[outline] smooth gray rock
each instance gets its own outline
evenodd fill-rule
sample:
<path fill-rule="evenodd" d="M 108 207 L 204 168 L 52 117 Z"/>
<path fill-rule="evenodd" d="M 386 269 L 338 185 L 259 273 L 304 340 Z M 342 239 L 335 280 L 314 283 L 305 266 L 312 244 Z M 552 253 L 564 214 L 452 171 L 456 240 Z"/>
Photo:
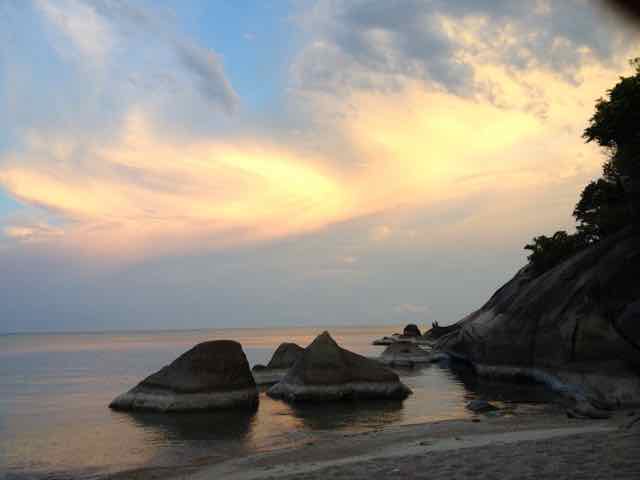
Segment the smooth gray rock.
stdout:
<path fill-rule="evenodd" d="M 324 332 L 309 345 L 295 364 L 281 381 L 268 390 L 268 396 L 294 402 L 301 401 L 315 401 L 388 398 L 386 399 L 404 399 L 411 393 L 410 389 L 401 383 L 397 374 L 375 361 L 341 348 L 330 336 L 328 332 Z"/>
<path fill-rule="evenodd" d="M 379 357 L 380 362 L 390 366 L 409 367 L 419 364 L 425 364 L 433 362 L 434 358 L 426 351 L 414 343 L 404 342 L 396 342 L 396 343 L 389 345 Z"/>
<path fill-rule="evenodd" d="M 132 389 L 113 400 L 109 407 L 115 410 L 140 410 L 170 412 L 232 408 L 243 408 L 252 409 L 256 407 L 258 402 L 258 392 L 245 355 L 240 344 L 234 341 L 220 340 L 200 343 L 157 372 L 149 376 Z"/>
<path fill-rule="evenodd" d="M 526 266 L 492 296 L 484 306 L 458 322 L 457 328 L 443 335 L 433 348 L 472 363 L 478 371 L 491 375 L 499 372 L 517 371 L 519 375 L 545 379 L 546 384 L 559 386 L 564 382 L 573 387 L 583 387 L 590 402 L 602 402 L 617 406 L 640 404 L 640 349 L 637 343 L 640 287 L 640 233 L 627 229 L 588 248 L 541 275 L 536 275 Z"/>
<path fill-rule="evenodd" d="M 281 343 L 274 353 L 267 366 L 267 368 L 274 369 L 287 369 L 293 366 L 300 357 L 304 351 L 304 348 L 294 343 Z"/>
<path fill-rule="evenodd" d="M 617 332 L 626 339 L 629 343 L 633 345 L 640 351 L 640 299 L 628 305 L 620 316 L 614 322 Z"/>
<path fill-rule="evenodd" d="M 305 349 L 294 343 L 281 343 L 272 356 L 267 366 L 261 365 L 255 365 L 252 369 L 252 373 L 257 384 L 260 385 L 267 385 L 279 382 L 286 374 L 289 369 L 301 355 Z"/>

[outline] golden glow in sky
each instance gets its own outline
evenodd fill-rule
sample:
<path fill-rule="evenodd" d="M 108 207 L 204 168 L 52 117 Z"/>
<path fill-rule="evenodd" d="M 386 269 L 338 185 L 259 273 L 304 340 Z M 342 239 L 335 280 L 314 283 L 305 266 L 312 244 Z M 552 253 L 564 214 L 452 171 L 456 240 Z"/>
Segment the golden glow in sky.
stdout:
<path fill-rule="evenodd" d="M 602 158 L 579 138 L 597 98 L 623 71 L 626 52 L 606 62 L 597 59 L 590 47 L 572 43 L 561 31 L 549 45 L 549 56 L 571 54 L 580 60 L 570 70 L 535 59 L 534 47 L 540 34 L 515 21 L 502 23 L 487 15 L 473 14 L 460 17 L 444 13 L 432 16 L 442 40 L 452 44 L 444 62 L 451 71 L 464 64 L 457 88 L 410 73 L 417 61 L 397 44 L 394 29 L 369 28 L 365 35 L 370 48 L 386 60 L 378 70 L 348 59 L 343 46 L 320 27 L 317 41 L 310 43 L 291 67 L 293 77 L 309 73 L 304 60 L 318 50 L 323 55 L 312 66 L 375 83 L 394 78 L 393 88 L 370 88 L 355 81 L 348 87 L 314 91 L 305 84 L 290 94 L 289 105 L 303 104 L 309 123 L 304 135 L 314 138 L 315 148 L 307 148 L 296 139 L 297 125 L 271 138 L 254 127 L 223 134 L 174 135 L 161 118 L 167 113 L 148 102 L 133 100 L 108 136 L 50 125 L 21 131 L 21 147 L 5 152 L 0 163 L 0 183 L 8 194 L 27 205 L 40 208 L 56 217 L 55 223 L 46 217 L 12 219 L 3 226 L 4 237 L 25 243 L 48 243 L 82 250 L 91 255 L 134 257 L 182 250 L 218 248 L 308 233 L 341 222 L 391 211 L 407 225 L 411 212 L 485 197 L 493 200 L 492 214 L 478 210 L 465 228 L 486 231 L 498 232 L 530 213 L 521 204 L 536 201 L 549 186 L 561 181 L 567 198 L 575 195 L 583 179 L 596 175 Z M 88 74 L 101 86 L 119 45 L 126 41 L 108 15 L 104 17 L 85 3 L 41 2 L 39 8 L 52 29 L 64 36 L 79 57 L 93 62 Z M 211 96 L 230 112 L 237 99 L 217 58 L 178 36 L 165 35 L 175 49 L 209 78 Z M 542 225 L 565 226 L 570 204 L 561 215 L 554 210 L 529 220 Z M 530 62 L 528 68 L 516 68 L 505 61 L 505 53 Z M 372 239 L 391 238 L 396 227 L 384 223 L 381 236 L 372 232 Z M 553 14 L 549 7 L 536 3 L 536 19 Z M 458 224 L 455 233 L 447 234 L 445 224 L 433 236 L 463 235 Z M 309 18 L 328 14 L 318 5 Z M 403 61 L 409 70 L 393 72 Z M 146 25 L 155 36 L 158 26 Z M 413 230 L 413 238 L 420 239 L 419 231 Z"/>

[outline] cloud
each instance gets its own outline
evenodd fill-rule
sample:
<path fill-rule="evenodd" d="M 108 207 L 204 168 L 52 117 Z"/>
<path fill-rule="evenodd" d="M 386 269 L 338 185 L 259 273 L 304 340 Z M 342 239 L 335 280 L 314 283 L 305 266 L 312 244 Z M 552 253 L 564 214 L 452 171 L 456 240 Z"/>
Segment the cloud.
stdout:
<path fill-rule="evenodd" d="M 7 238 L 18 240 L 23 243 L 40 242 L 64 235 L 64 230 L 44 223 L 40 223 L 38 224 L 15 225 L 15 226 L 11 225 L 4 227 L 3 231 Z"/>
<path fill-rule="evenodd" d="M 92 7 L 81 0 L 37 0 L 36 4 L 47 20 L 71 41 L 74 46 L 78 49 L 85 59 L 94 62 L 99 66 L 103 65 L 116 42 L 114 33 L 108 24 Z M 59 46 L 58 51 L 63 55 L 67 54 L 63 48 Z"/>
<path fill-rule="evenodd" d="M 65 236 L 58 240 L 93 254 L 100 252 L 117 257 L 159 255 L 173 252 L 236 246 L 319 231 L 338 222 L 352 221 L 365 216 L 390 212 L 388 218 L 370 228 L 369 240 L 395 247 L 426 242 L 443 246 L 464 236 L 488 243 L 498 237 L 522 235 L 522 225 L 512 226 L 535 216 L 546 221 L 570 216 L 555 209 L 540 213 L 530 207 L 555 186 L 571 183 L 570 198 L 588 177 L 597 173 L 601 159 L 596 148 L 582 143 L 579 134 L 592 108 L 579 102 L 582 97 L 594 98 L 615 79 L 616 73 L 594 65 L 581 72 L 591 80 L 578 87 L 543 70 L 528 73 L 544 86 L 542 94 L 549 100 L 548 119 L 541 119 L 535 109 L 526 108 L 526 92 L 498 67 L 476 66 L 479 75 L 488 75 L 506 92 L 502 99 L 514 105 L 513 109 L 470 100 L 449 93 L 425 90 L 419 83 L 396 93 L 382 94 L 366 90 L 350 96 L 347 103 L 359 105 L 357 112 L 345 116 L 334 125 L 366 162 L 347 170 L 334 163 L 333 159 L 259 137 L 243 136 L 225 140 L 166 137 L 145 111 L 131 110 L 118 134 L 104 141 L 97 137 L 79 137 L 59 130 L 28 134 L 24 149 L 4 157 L 0 163 L 0 185 L 25 204 L 37 205 L 64 219 Z M 465 215 L 448 225 L 443 218 L 434 220 L 439 226 L 415 224 L 418 212 L 441 205 L 466 205 Z"/>
<path fill-rule="evenodd" d="M 408 303 L 395 306 L 395 310 L 400 313 L 418 315 L 423 316 L 426 314 L 430 313 L 431 309 L 428 305 L 419 305 Z"/>
<path fill-rule="evenodd" d="M 221 105 L 227 113 L 232 113 L 236 107 L 238 102 L 238 98 L 225 76 L 223 67 L 219 59 L 213 52 L 188 42 L 175 41 L 176 52 L 181 61 L 192 73 L 198 80 L 198 85 L 200 90 L 204 96 Z"/>
<path fill-rule="evenodd" d="M 319 1 L 299 14 L 299 21 L 311 39 L 301 52 L 292 68 L 296 87 L 304 91 L 312 90 L 333 91 L 364 88 L 385 91 L 401 88 L 407 79 L 416 79 L 457 94 L 472 95 L 477 87 L 473 79 L 473 63 L 479 60 L 502 64 L 516 72 L 543 66 L 572 79 L 576 70 L 586 62 L 595 60 L 607 62 L 639 38 L 636 30 L 622 26 L 596 4 L 581 0 L 521 2 L 502 0 L 471 1 L 419 0 L 397 1 L 364 0 L 350 1 Z"/>
<path fill-rule="evenodd" d="M 65 134 L 58 132 L 42 138 L 31 138 L 26 151 L 4 159 L 0 175 L 0 183 L 15 197 L 28 204 L 37 205 L 67 220 L 68 233 L 65 240 L 85 245 L 88 250 L 103 250 L 117 255 L 167 249 L 186 248 L 196 242 L 226 243 L 225 236 L 233 233 L 233 243 L 304 232 L 340 218 L 350 210 L 348 194 L 336 179 L 325 173 L 317 160 L 294 155 L 275 146 L 248 140 L 241 145 L 212 141 L 181 144 L 162 139 L 140 112 L 132 112 L 115 143 L 103 144 L 94 139 L 65 138 Z M 61 145 L 57 162 L 52 165 L 49 145 Z M 82 151 L 82 165 L 76 164 L 74 154 Z"/>
<path fill-rule="evenodd" d="M 231 134 L 224 127 L 176 133 L 180 112 L 197 119 L 206 117 L 202 97 L 230 113 L 238 100 L 225 75 L 218 56 L 181 33 L 162 12 L 147 10 L 124 1 L 73 1 L 72 15 L 99 19 L 114 39 L 104 53 L 121 72 L 107 71 L 105 83 L 85 93 L 88 102 L 102 92 L 101 103 L 85 114 L 90 119 L 109 116 L 108 127 L 94 125 L 81 114 L 72 125 L 28 125 L 16 133 L 19 140 L 0 158 L 0 184 L 18 200 L 46 211 L 65 234 L 56 239 L 41 232 L 48 241 L 125 257 L 234 246 L 301 235 L 372 215 L 382 216 L 381 221 L 368 227 L 366 238 L 374 249 L 421 243 L 446 245 L 458 236 L 489 243 L 491 239 L 523 237 L 523 222 L 553 225 L 570 221 L 568 212 L 580 184 L 598 172 L 601 159 L 596 148 L 582 144 L 580 133 L 592 111 L 591 102 L 617 79 L 625 52 L 610 58 L 607 53 L 628 33 L 613 31 L 606 18 L 598 25 L 595 12 L 577 3 L 537 2 L 532 12 L 529 4 L 497 1 L 415 2 L 399 8 L 391 2 L 317 2 L 305 18 L 309 39 L 292 65 L 292 90 L 279 134 L 263 129 L 264 117 L 245 115 Z M 568 198 L 568 211 L 536 212 L 527 205 L 555 188 Z M 567 27 L 564 15 L 572 12 L 580 25 L 592 27 L 592 35 Z M 64 112 L 73 117 L 85 104 L 73 100 Z M 145 43 L 149 38 L 160 39 L 171 55 Z M 158 56 L 164 60 L 143 70 L 137 66 Z M 449 217 L 439 219 L 423 213 L 428 210 L 445 211 Z M 106 101 L 116 105 L 110 116 L 99 109 Z M 123 56 L 119 45 L 142 47 Z M 96 54 L 89 47 L 75 47 L 88 56 Z M 170 58 L 177 62 L 169 72 L 164 61 Z M 357 255 L 339 253 L 337 259 Z M 184 89 L 186 78 L 194 88 Z"/>
<path fill-rule="evenodd" d="M 142 53 L 148 50 L 152 44 L 153 57 L 161 57 L 167 54 L 161 50 L 169 50 L 181 66 L 189 75 L 192 84 L 205 100 L 231 114 L 237 106 L 239 99 L 226 76 L 220 57 L 214 52 L 207 48 L 197 44 L 187 37 L 177 32 L 171 24 L 169 15 L 163 13 L 161 9 L 152 10 L 119 0 L 37 0 L 37 6 L 51 25 L 67 36 L 82 55 L 84 59 L 103 67 L 109 60 L 113 60 L 112 68 L 115 73 L 123 63 L 128 64 L 128 52 L 135 43 Z M 174 72 L 167 70 L 151 76 L 170 78 L 175 78 Z M 66 55 L 65 47 L 58 47 L 58 51 Z M 117 45 L 128 45 L 123 48 Z"/>

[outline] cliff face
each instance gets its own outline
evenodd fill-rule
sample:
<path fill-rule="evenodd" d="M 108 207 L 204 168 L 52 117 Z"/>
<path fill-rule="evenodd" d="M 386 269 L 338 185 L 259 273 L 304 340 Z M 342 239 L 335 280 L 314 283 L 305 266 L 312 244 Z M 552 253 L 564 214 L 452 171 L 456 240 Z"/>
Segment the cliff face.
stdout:
<path fill-rule="evenodd" d="M 529 267 L 524 268 L 494 294 L 484 306 L 458 322 L 458 330 L 446 335 L 438 341 L 436 348 L 463 357 L 476 364 L 559 369 L 597 370 L 613 364 L 629 366 L 634 370 L 640 366 L 640 233 L 628 229 L 574 256 L 542 275 L 534 276 Z"/>

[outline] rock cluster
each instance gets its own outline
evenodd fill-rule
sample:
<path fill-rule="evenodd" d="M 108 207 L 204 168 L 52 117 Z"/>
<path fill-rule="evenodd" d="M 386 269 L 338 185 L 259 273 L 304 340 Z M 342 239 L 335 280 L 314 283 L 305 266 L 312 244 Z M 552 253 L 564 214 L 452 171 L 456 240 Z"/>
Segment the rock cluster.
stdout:
<path fill-rule="evenodd" d="M 387 365 L 398 367 L 413 367 L 413 365 L 431 363 L 435 358 L 428 352 L 417 345 L 413 343 L 405 342 L 397 342 L 388 346 L 380 356 L 379 361 Z"/>
<path fill-rule="evenodd" d="M 301 401 L 316 401 L 358 399 L 404 399 L 411 393 L 410 389 L 401 383 L 397 374 L 375 361 L 341 348 L 331 337 L 328 332 L 324 332 L 311 343 L 281 381 L 268 390 L 268 396 L 294 402 Z"/>

